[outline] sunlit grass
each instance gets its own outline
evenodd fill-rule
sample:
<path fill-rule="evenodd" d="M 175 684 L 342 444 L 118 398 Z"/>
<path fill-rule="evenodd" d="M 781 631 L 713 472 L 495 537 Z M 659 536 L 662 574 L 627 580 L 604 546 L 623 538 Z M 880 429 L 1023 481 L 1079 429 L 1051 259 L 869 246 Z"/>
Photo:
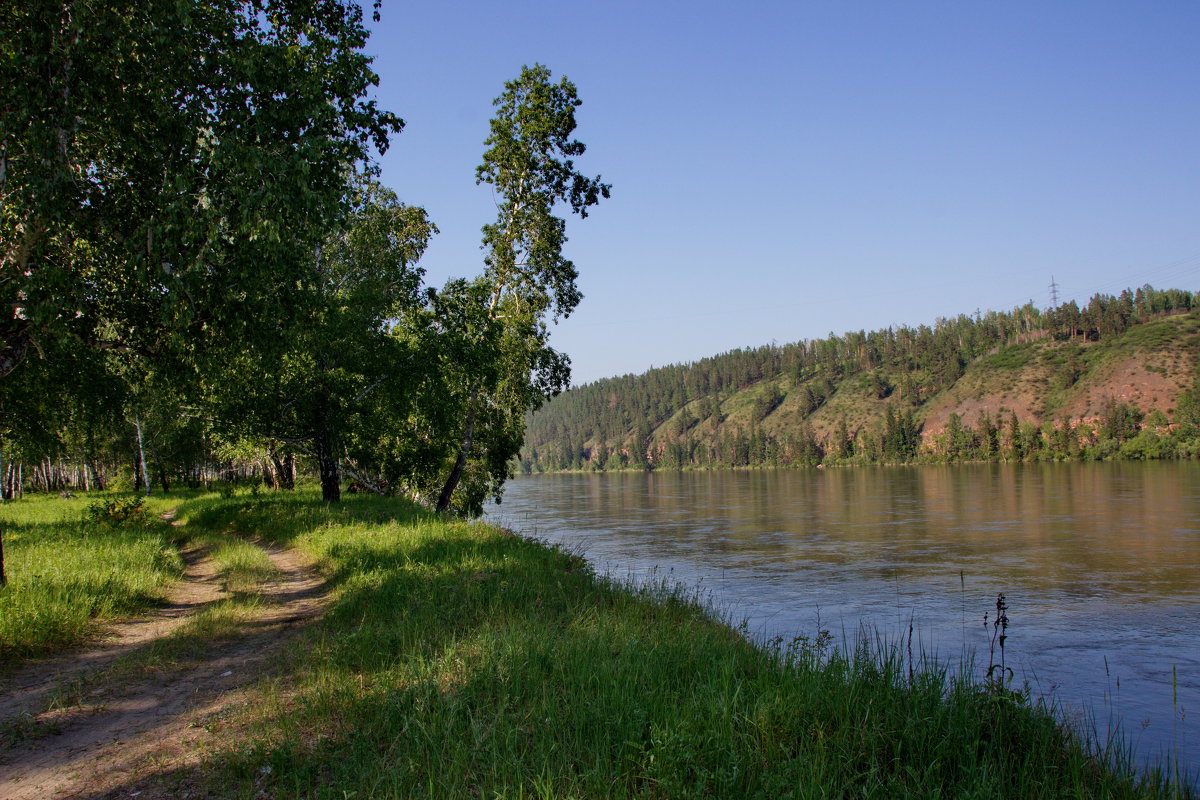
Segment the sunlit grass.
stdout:
<path fill-rule="evenodd" d="M 0 668 L 26 657 L 48 653 L 76 643 L 94 633 L 98 622 L 137 613 L 163 600 L 168 589 L 181 573 L 182 561 L 171 542 L 171 528 L 157 518 L 168 501 L 151 500 L 141 523 L 110 527 L 84 521 L 88 503 L 103 495 L 83 496 L 68 500 L 53 496 L 33 496 L 0 505 L 0 527 L 3 535 L 8 586 L 0 592 Z"/>
<path fill-rule="evenodd" d="M 88 506 L 130 495 L 96 492 L 65 500 L 57 495 L 32 495 L 0 506 L 0 529 L 3 533 L 8 586 L 0 592 L 0 667 L 29 657 L 43 655 L 80 643 L 96 633 L 103 622 L 140 613 L 162 602 L 182 574 L 183 562 L 177 546 L 198 547 L 214 560 L 225 590 L 236 595 L 253 595 L 262 583 L 278 578 L 278 570 L 262 548 L 222 527 L 197 528 L 173 527 L 160 517 L 183 502 L 198 503 L 221 499 L 214 493 L 183 491 L 143 499 L 144 510 L 134 522 L 106 526 L 88 518 Z M 225 611 L 206 609 L 189 626 L 201 625 L 204 619 L 230 613 L 237 604 L 226 604 Z"/>
<path fill-rule="evenodd" d="M 190 546 L 202 548 L 216 564 L 218 574 L 226 591 L 237 594 L 255 593 L 262 583 L 275 579 L 281 574 L 263 548 L 228 532 L 199 531 L 195 532 L 186 531 L 187 541 Z"/>

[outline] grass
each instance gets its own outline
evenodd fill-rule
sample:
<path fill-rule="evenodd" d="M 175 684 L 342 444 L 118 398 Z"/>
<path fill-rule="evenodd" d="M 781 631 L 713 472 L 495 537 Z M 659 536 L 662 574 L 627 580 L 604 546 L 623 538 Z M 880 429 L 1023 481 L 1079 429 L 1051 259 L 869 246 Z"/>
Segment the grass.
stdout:
<path fill-rule="evenodd" d="M 234 538 L 300 548 L 317 561 L 335 591 L 329 611 L 258 684 L 248 704 L 211 722 L 217 736 L 203 763 L 175 776 L 213 797 L 360 797 L 863 797 L 896 798 L 1187 797 L 1189 789 L 1158 774 L 1139 777 L 1122 752 L 1099 754 L 1044 707 L 995 683 L 989 687 L 870 637 L 835 648 L 825 634 L 755 646 L 680 587 L 663 584 L 631 588 L 596 575 L 575 555 L 488 526 L 442 520 L 400 501 L 350 495 L 339 509 L 323 506 L 314 490 L 254 498 L 191 496 L 178 505 L 186 532 L 221 556 L 231 583 L 262 573 L 262 560 Z M 242 624 L 254 611 L 251 591 L 210 607 L 160 646 L 168 659 Z M 82 547 L 92 536 L 71 523 Z M 49 525 L 58 517 L 33 503 Z"/>
<path fill-rule="evenodd" d="M 261 546 L 224 531 L 199 530 L 195 531 L 184 531 L 189 545 L 203 549 L 217 564 L 217 573 L 227 591 L 233 594 L 255 594 L 262 583 L 275 579 L 279 575 L 279 571 Z"/>
<path fill-rule="evenodd" d="M 634 589 L 596 576 L 579 557 L 489 527 L 437 520 L 399 502 L 352 496 L 341 510 L 327 511 L 312 494 L 239 505 L 205 499 L 188 510 L 193 525 L 227 528 L 305 550 L 324 567 L 337 593 L 326 617 L 239 719 L 226 720 L 218 737 L 229 742 L 203 770 L 220 796 L 343 797 L 1136 797 L 1175 796 L 1161 777 L 1137 778 L 1128 764 L 1097 757 L 1046 709 L 1004 689 L 988 689 L 932 664 L 908 662 L 900 649 L 869 640 L 836 650 L 822 636 L 757 648 L 675 586 L 661 585 Z"/>
<path fill-rule="evenodd" d="M 1036 357 L 1040 348 L 1035 343 L 1027 342 L 1001 347 L 998 351 L 983 357 L 978 363 L 980 367 L 986 370 L 1007 369 L 1018 369 L 1024 367 Z"/>
<path fill-rule="evenodd" d="M 1137 358 L 1157 352 L 1188 352 L 1194 336 L 1195 320 L 1188 316 L 1174 316 L 1154 320 L 1134 326 L 1119 337 L 1106 337 L 1083 348 L 1083 358 L 1090 373 L 1097 373 L 1102 368 L 1119 360 Z"/>
<path fill-rule="evenodd" d="M 1181 336 L 1186 335 L 1188 318 L 1184 317 L 1175 317 L 1151 321 L 1131 328 L 1123 336 L 1125 347 L 1146 350 L 1160 350 L 1179 345 Z"/>
<path fill-rule="evenodd" d="M 181 573 L 183 563 L 171 541 L 171 528 L 157 519 L 157 514 L 166 508 L 165 501 L 152 498 L 140 523 L 109 527 L 85 520 L 85 510 L 93 496 L 64 500 L 56 496 L 32 496 L 0 506 L 0 531 L 4 537 L 5 559 L 9 586 L 0 592 L 0 670 L 28 657 L 43 655 L 74 645 L 94 634 L 103 621 L 139 613 L 162 601 L 168 589 Z"/>
<path fill-rule="evenodd" d="M 246 625 L 254 620 L 263 607 L 261 591 L 263 584 L 278 578 L 281 572 L 260 545 L 239 535 L 229 526 L 188 525 L 186 517 L 180 519 L 177 513 L 176 519 L 184 524 L 179 533 L 188 546 L 200 549 L 215 562 L 217 575 L 228 595 L 203 607 L 184 622 L 167 637 L 152 643 L 119 668 L 156 669 L 172 667 L 202 658 L 212 642 L 232 637 L 244 632 Z M 216 499 L 213 495 L 199 495 L 192 498 L 192 505 Z"/>
<path fill-rule="evenodd" d="M 27 658 L 47 655 L 79 644 L 97 633 L 106 621 L 135 615 L 161 603 L 184 569 L 179 546 L 199 548 L 215 561 L 225 590 L 234 595 L 202 611 L 175 633 L 176 641 L 212 639 L 220 628 L 232 629 L 257 607 L 258 586 L 277 577 L 279 572 L 262 548 L 225 528 L 172 528 L 160 516 L 186 499 L 204 497 L 195 491 L 149 497 L 136 521 L 108 526 L 89 519 L 88 508 L 99 503 L 128 499 L 133 496 L 93 493 L 67 500 L 47 495 L 34 495 L 0 506 L 0 527 L 3 531 L 9 586 L 0 593 L 0 668 L 11 667 Z"/>
<path fill-rule="evenodd" d="M 98 669 L 88 670 L 60 683 L 36 709 L 0 722 L 0 751 L 21 742 L 60 732 L 56 717 L 44 718 L 43 712 L 65 712 L 94 703 L 93 693 L 117 691 L 132 681 L 206 659 L 214 642 L 242 634 L 262 611 L 261 585 L 280 573 L 263 549 L 225 529 L 183 529 L 170 527 L 161 516 L 195 491 L 145 501 L 146 510 L 129 524 L 101 525 L 84 510 L 104 504 L 123 506 L 132 496 L 99 493 L 71 501 L 33 495 L 18 503 L 4 506 L 10 532 L 15 518 L 32 527 L 37 536 L 14 536 L 21 568 L 10 572 L 12 584 L 0 593 L 0 623 L 8 666 L 14 666 L 26 657 L 46 654 L 81 643 L 113 616 L 131 616 L 161 602 L 181 571 L 182 563 L 177 547 L 197 548 L 214 561 L 227 595 L 204 606 L 164 637 L 147 642 Z M 11 630 L 22 637 L 6 638 Z M 108 571 L 104 581 L 93 578 Z"/>

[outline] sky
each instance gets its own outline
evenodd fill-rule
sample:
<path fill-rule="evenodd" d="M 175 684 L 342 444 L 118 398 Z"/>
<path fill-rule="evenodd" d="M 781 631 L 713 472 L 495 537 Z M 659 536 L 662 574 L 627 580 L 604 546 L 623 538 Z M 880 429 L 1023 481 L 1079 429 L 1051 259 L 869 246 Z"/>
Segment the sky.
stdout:
<path fill-rule="evenodd" d="M 376 59 L 379 103 L 407 121 L 380 162 L 383 180 L 404 202 L 425 207 L 441 230 L 422 261 L 431 285 L 481 272 L 480 227 L 496 218 L 491 189 L 474 183 L 494 99 L 525 64 L 541 63 L 578 86 L 577 136 L 588 148 L 576 166 L 613 184 L 612 195 L 584 219 L 568 218 L 566 255 L 579 269 L 583 302 L 553 330 L 551 345 L 571 356 L 575 384 L 774 342 L 780 344 L 854 330 L 925 324 L 960 313 L 1050 304 L 1052 278 L 1061 301 L 1142 286 L 1200 289 L 1200 2 L 1168 2 L 884 2 L 816 0 L 785 2 L 472 2 L 412 4 L 386 0 L 367 49 Z"/>

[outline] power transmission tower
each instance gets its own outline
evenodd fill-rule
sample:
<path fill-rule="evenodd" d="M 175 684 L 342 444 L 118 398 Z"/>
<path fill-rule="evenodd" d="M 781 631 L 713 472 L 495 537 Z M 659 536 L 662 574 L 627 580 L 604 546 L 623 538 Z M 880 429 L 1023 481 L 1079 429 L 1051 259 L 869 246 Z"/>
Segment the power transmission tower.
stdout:
<path fill-rule="evenodd" d="M 1057 307 L 1059 305 L 1058 286 L 1052 274 L 1050 285 L 1049 283 L 1050 302 L 1050 306 L 1052 309 Z"/>

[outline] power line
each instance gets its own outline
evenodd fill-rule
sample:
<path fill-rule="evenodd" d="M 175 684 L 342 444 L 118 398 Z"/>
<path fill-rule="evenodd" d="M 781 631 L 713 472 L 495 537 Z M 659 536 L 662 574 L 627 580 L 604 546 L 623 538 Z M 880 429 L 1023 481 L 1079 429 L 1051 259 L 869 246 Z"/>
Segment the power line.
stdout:
<path fill-rule="evenodd" d="M 1049 285 L 1050 299 L 1050 305 L 1051 309 L 1057 308 L 1059 304 L 1058 285 L 1055 280 L 1053 274 Z"/>

